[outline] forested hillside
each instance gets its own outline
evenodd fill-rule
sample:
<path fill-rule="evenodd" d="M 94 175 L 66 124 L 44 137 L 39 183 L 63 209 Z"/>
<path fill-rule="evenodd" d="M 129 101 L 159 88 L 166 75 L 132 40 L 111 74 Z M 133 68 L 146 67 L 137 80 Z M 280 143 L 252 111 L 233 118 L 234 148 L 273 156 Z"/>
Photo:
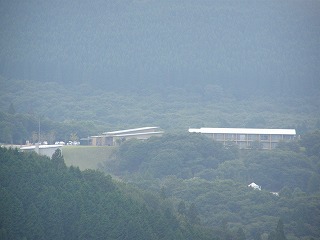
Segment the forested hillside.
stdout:
<path fill-rule="evenodd" d="M 190 127 L 234 127 L 295 128 L 301 134 L 320 128 L 320 99 L 319 18 L 320 6 L 319 1 L 278 1 L 274 0 L 262 1 L 247 0 L 237 1 L 188 1 L 167 0 L 159 2 L 155 0 L 91 1 L 35 1 L 2 0 L 0 4 L 0 138 L 0 142 L 21 144 L 27 140 L 36 141 L 37 123 L 41 120 L 46 141 L 67 140 L 72 133 L 82 137 L 107 131 L 145 126 L 158 126 L 167 131 L 185 131 Z"/>
<path fill-rule="evenodd" d="M 266 96 L 249 96 L 245 98 L 238 98 L 234 95 L 230 95 L 220 87 L 216 85 L 198 86 L 189 89 L 169 87 L 155 91 L 144 89 L 137 91 L 106 91 L 82 84 L 69 87 L 56 83 L 41 83 L 34 81 L 26 81 L 0 78 L 0 142 L 22 144 L 27 140 L 31 142 L 36 142 L 40 119 L 42 139 L 52 143 L 56 141 L 68 141 L 71 134 L 76 134 L 80 138 L 98 134 L 102 132 L 146 126 L 158 126 L 167 132 L 187 132 L 189 127 L 238 127 L 261 128 L 296 128 L 298 135 L 320 128 L 319 114 L 320 110 L 320 96 L 279 96 L 274 98 Z"/>
<path fill-rule="evenodd" d="M 169 204 L 156 195 L 147 192 L 143 192 L 128 186 L 113 181 L 110 176 L 106 176 L 102 173 L 91 170 L 81 171 L 74 167 L 66 167 L 61 152 L 56 151 L 51 159 L 33 154 L 21 153 L 13 149 L 0 148 L 0 240 L 35 239 L 58 240 L 85 239 L 140 239 L 210 239 L 215 238 L 213 231 L 204 229 L 178 219 L 174 214 Z"/>
<path fill-rule="evenodd" d="M 200 135 L 195 134 L 183 135 L 166 135 L 161 138 L 152 138 L 145 142 L 133 141 L 124 142 L 114 156 L 105 163 L 105 171 L 145 189 L 161 192 L 164 198 L 172 200 L 177 211 L 183 214 L 186 206 L 193 206 L 198 214 L 197 221 L 206 226 L 216 228 L 223 227 L 228 236 L 242 229 L 248 239 L 267 239 L 268 235 L 272 239 L 270 233 L 277 223 L 280 217 L 284 223 L 284 230 L 288 239 L 320 239 L 319 225 L 320 221 L 320 155 L 319 151 L 320 133 L 316 132 L 311 134 L 303 135 L 301 141 L 289 143 L 282 143 L 276 150 L 239 150 L 234 146 L 229 146 L 227 150 L 220 144 Z M 247 185 L 253 182 L 261 186 L 262 190 L 254 190 Z"/>
<path fill-rule="evenodd" d="M 213 84 L 221 86 L 229 92 L 243 96 L 252 94 L 285 95 L 308 95 L 317 93 L 319 89 L 319 33 L 319 20 L 320 4 L 318 0 L 301 1 L 297 0 L 287 1 L 270 0 L 266 1 L 245 0 L 239 1 L 214 1 L 140 0 L 105 1 L 101 0 L 89 1 L 35 1 L 2 0 L 0 6 L 0 74 L 7 78 L 35 80 L 42 82 L 52 81 L 71 86 L 83 83 L 89 83 L 104 89 L 115 89 L 119 90 L 146 87 L 156 90 L 168 85 L 178 87 Z"/>
<path fill-rule="evenodd" d="M 65 0 L 43 1 L 0 0 L 0 144 L 25 144 L 27 140 L 32 143 L 76 140 L 109 131 L 148 126 L 159 126 L 166 134 L 160 138 L 152 138 L 144 142 L 132 140 L 122 143 L 100 169 L 106 173 L 67 167 L 58 151 L 51 159 L 0 147 L 0 239 L 136 239 L 299 240 L 320 239 L 320 133 L 320 46 L 320 0 L 276 0 L 183 0 Z M 231 145 L 227 148 L 202 136 L 187 133 L 189 127 L 295 128 L 299 141 L 280 144 L 278 149 L 270 151 L 242 151 Z M 262 185 L 262 191 L 247 188 L 252 181 Z"/>

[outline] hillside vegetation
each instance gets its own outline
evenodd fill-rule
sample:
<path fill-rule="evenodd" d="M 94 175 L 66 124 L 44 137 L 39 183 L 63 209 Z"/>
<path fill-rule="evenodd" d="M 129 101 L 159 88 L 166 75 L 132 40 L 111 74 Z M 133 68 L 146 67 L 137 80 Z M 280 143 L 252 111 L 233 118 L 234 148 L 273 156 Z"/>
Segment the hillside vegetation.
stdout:
<path fill-rule="evenodd" d="M 269 236 L 271 232 L 275 227 L 280 217 L 284 223 L 284 230 L 288 239 L 320 239 L 319 225 L 320 221 L 320 155 L 319 151 L 320 133 L 316 132 L 308 135 L 303 135 L 301 141 L 289 143 L 282 143 L 276 150 L 238 150 L 236 146 L 230 146 L 226 150 L 222 145 L 207 138 L 196 134 L 182 135 L 166 135 L 161 138 L 152 138 L 144 142 L 130 141 L 123 143 L 112 159 L 108 160 L 104 166 L 105 171 L 133 184 L 141 188 L 161 192 L 164 198 L 172 200 L 177 211 L 185 215 L 185 206 L 194 206 L 197 210 L 199 222 L 205 226 L 215 228 L 224 227 L 225 233 L 230 236 L 242 228 L 248 239 L 264 239 Z M 262 186 L 262 191 L 254 190 L 247 185 L 253 182 Z M 278 196 L 271 193 L 276 192 Z"/>
<path fill-rule="evenodd" d="M 0 239 L 6 240 L 27 239 L 44 239 L 49 240 L 78 239 L 140 239 L 211 239 L 215 236 L 212 231 L 202 229 L 189 223 L 180 221 L 172 212 L 169 205 L 162 201 L 157 195 L 148 194 L 128 186 L 113 181 L 110 176 L 105 176 L 103 173 L 91 170 L 81 171 L 75 167 L 66 167 L 60 151 L 56 151 L 51 159 L 34 154 L 21 153 L 13 149 L 0 148 Z M 145 201 L 143 197 L 152 200 L 152 204 Z"/>
<path fill-rule="evenodd" d="M 233 127 L 296 128 L 300 134 L 320 128 L 319 33 L 318 16 L 320 5 L 316 0 L 305 2 L 294 0 L 289 2 L 272 0 L 264 1 L 245 0 L 241 1 L 172 1 L 138 0 L 81 2 L 67 1 L 45 1 L 40 4 L 35 0 L 24 2 L 13 0 L 2 0 L 0 7 L 0 142 L 21 144 L 28 140 L 36 142 L 39 118 L 46 141 L 59 140 L 68 141 L 70 135 L 76 133 L 81 138 L 107 131 L 146 126 L 158 126 L 167 131 L 185 131 L 190 127 Z"/>
<path fill-rule="evenodd" d="M 0 142 L 22 144 L 27 140 L 31 142 L 36 142 L 38 137 L 39 119 L 41 124 L 41 139 L 53 143 L 57 141 L 69 141 L 72 134 L 76 134 L 80 138 L 98 134 L 108 131 L 147 126 L 159 126 L 166 132 L 187 132 L 189 127 L 233 127 L 266 128 L 296 128 L 298 135 L 320 128 L 319 114 L 320 110 L 320 96 L 280 96 L 276 97 L 249 95 L 245 98 L 238 98 L 216 85 L 200 86 L 189 89 L 168 87 L 158 91 L 151 91 L 142 88 L 140 92 L 116 92 L 111 89 L 105 91 L 85 85 L 76 85 L 71 88 L 55 83 L 44 82 L 39 85 L 36 81 L 9 80 L 0 77 Z"/>
<path fill-rule="evenodd" d="M 114 148 L 65 148 L 65 158 L 57 151 L 52 159 L 34 154 L 21 153 L 17 150 L 0 148 L 0 239 L 10 240 L 53 239 L 143 239 L 290 240 L 320 240 L 320 133 L 320 47 L 319 0 L 281 0 L 198 0 L 92 0 L 66 0 L 42 1 L 0 0 L 0 143 L 19 146 L 26 143 L 78 140 L 109 131 L 150 126 L 160 127 L 166 134 L 160 138 L 151 138 L 143 142 L 129 140 Z M 280 144 L 278 149 L 270 151 L 259 150 L 241 151 L 231 144 L 227 148 L 202 136 L 187 133 L 189 127 L 280 128 L 293 128 L 297 130 L 297 142 Z M 262 185 L 261 192 L 247 187 L 252 182 Z"/>

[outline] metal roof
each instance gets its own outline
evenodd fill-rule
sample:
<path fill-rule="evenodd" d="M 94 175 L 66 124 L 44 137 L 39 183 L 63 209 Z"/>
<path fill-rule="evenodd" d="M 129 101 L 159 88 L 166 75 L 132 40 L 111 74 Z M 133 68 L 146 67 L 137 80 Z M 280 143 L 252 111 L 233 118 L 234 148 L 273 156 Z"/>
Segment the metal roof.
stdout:
<path fill-rule="evenodd" d="M 245 128 L 198 128 L 200 129 L 193 128 L 189 128 L 189 132 L 194 133 L 217 133 L 236 134 L 258 134 L 285 135 L 296 135 L 296 130 L 294 129 L 265 129 Z"/>
<path fill-rule="evenodd" d="M 150 130 L 154 129 L 158 129 L 160 127 L 141 127 L 143 128 L 138 128 L 123 130 L 108 132 L 104 132 L 103 135 L 110 135 L 123 134 L 137 131 Z"/>
<path fill-rule="evenodd" d="M 135 133 L 121 134 L 113 135 L 113 137 L 121 137 L 136 136 L 140 136 L 152 134 L 154 135 L 158 134 L 162 134 L 165 132 L 161 131 L 156 131 L 158 132 L 147 132 L 139 133 Z"/>
<path fill-rule="evenodd" d="M 54 144 L 56 145 L 39 145 L 39 149 L 43 149 L 54 148 L 59 148 L 64 146 L 62 145 L 58 145 Z M 30 146 L 21 147 L 20 150 L 32 150 L 36 148 L 36 146 L 34 145 Z"/>

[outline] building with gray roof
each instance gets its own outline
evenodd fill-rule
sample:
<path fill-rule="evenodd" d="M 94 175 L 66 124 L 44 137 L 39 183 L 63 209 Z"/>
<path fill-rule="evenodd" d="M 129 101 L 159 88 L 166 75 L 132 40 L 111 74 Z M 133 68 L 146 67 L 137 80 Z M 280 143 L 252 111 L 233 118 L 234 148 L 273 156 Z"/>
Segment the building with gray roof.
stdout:
<path fill-rule="evenodd" d="M 296 137 L 296 133 L 295 129 L 266 129 L 244 128 L 190 128 L 189 131 L 191 133 L 198 133 L 203 134 L 216 141 L 222 143 L 226 146 L 230 144 L 235 144 L 241 149 L 251 149 L 257 147 L 263 149 L 274 149 L 280 141 L 293 141 Z"/>
<path fill-rule="evenodd" d="M 102 133 L 102 135 L 96 136 L 91 136 L 91 144 L 95 146 L 112 146 L 117 145 L 122 142 L 126 140 L 132 139 L 145 140 L 151 137 L 156 136 L 162 136 L 164 132 L 158 127 L 143 127 L 141 128 L 137 128 L 122 130 L 107 132 Z"/>

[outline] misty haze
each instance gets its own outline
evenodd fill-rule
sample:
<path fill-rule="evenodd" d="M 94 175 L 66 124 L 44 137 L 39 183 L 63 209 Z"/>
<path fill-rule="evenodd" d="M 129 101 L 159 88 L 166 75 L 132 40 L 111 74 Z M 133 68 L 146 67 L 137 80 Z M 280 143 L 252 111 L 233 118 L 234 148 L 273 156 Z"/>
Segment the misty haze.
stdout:
<path fill-rule="evenodd" d="M 0 239 L 206 239 L 299 240 L 320 239 L 320 2 L 316 0 L 301 1 L 297 0 L 238 0 L 162 1 L 148 0 L 38 1 L 0 0 Z"/>

